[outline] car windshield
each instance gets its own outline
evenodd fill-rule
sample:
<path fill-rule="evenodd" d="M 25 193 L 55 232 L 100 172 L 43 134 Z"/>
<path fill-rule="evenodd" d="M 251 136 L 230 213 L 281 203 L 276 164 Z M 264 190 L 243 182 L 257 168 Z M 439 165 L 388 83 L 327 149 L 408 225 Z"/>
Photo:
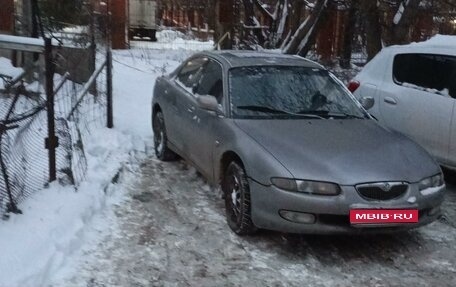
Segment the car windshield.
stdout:
<path fill-rule="evenodd" d="M 348 92 L 325 70 L 313 68 L 294 66 L 251 66 L 231 69 L 229 74 L 230 84 L 230 105 L 233 118 L 313 118 L 317 119 L 340 118 L 367 118 L 366 114 Z"/>

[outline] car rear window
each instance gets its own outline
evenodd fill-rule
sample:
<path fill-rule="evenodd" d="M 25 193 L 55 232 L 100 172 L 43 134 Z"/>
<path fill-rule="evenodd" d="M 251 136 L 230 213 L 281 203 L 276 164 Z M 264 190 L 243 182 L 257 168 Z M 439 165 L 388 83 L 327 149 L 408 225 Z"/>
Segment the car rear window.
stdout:
<path fill-rule="evenodd" d="M 453 97 L 456 98 L 456 57 L 452 56 L 429 54 L 399 54 L 395 56 L 393 64 L 393 78 L 396 84 L 435 93 Z"/>

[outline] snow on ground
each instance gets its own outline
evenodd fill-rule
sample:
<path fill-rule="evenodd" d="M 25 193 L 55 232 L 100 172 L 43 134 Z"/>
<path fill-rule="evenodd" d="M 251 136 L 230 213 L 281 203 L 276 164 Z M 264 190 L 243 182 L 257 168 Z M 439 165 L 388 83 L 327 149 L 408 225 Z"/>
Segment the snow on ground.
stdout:
<path fill-rule="evenodd" d="M 53 184 L 48 188 L 29 197 L 19 208 L 23 211 L 24 215 L 11 215 L 9 220 L 0 222 L 0 245 L 2 249 L 0 260 L 0 286 L 41 286 L 48 280 L 50 275 L 66 264 L 66 260 L 71 260 L 71 255 L 84 242 L 84 238 L 92 235 L 85 232 L 85 228 L 93 219 L 95 214 L 104 212 L 106 206 L 116 202 L 121 198 L 121 194 L 116 192 L 114 196 L 106 196 L 105 190 L 112 178 L 121 167 L 121 163 L 128 161 L 128 150 L 132 148 L 131 142 L 116 131 L 100 130 L 94 133 L 93 141 L 86 146 L 89 167 L 87 179 L 76 192 L 72 186 L 62 187 L 57 184 Z"/>
<path fill-rule="evenodd" d="M 0 222 L 0 287 L 29 286 L 47 286 L 51 279 L 61 277 L 70 272 L 82 250 L 93 242 L 98 242 L 116 223 L 113 206 L 121 204 L 128 197 L 123 186 L 136 177 L 131 171 L 139 161 L 144 160 L 148 151 L 147 146 L 152 140 L 150 116 L 150 107 L 153 87 L 156 77 L 175 69 L 181 61 L 193 53 L 182 49 L 173 51 L 155 50 L 146 43 L 139 49 L 128 51 L 115 51 L 113 55 L 114 75 L 114 130 L 102 128 L 92 131 L 85 147 L 88 163 L 87 178 L 76 191 L 71 187 L 64 187 L 54 184 L 42 191 L 36 193 L 19 206 L 24 215 L 12 215 L 9 220 Z M 0 72 L 14 77 L 22 70 L 12 68 L 8 60 L 0 57 Z"/>
<path fill-rule="evenodd" d="M 156 35 L 157 39 L 157 42 L 144 41 L 130 41 L 131 48 L 143 48 L 161 50 L 178 50 L 195 51 L 208 50 L 214 48 L 214 43 L 212 40 L 208 41 L 201 41 L 193 39 L 189 37 L 178 31 L 170 30 L 165 30 L 161 31 L 158 31 Z"/>
<path fill-rule="evenodd" d="M 110 226 L 104 238 L 90 245 L 86 245 L 74 270 L 56 277 L 50 286 L 258 286 L 456 286 L 455 267 L 456 226 L 452 225 L 456 218 L 456 190 L 453 185 L 444 206 L 445 217 L 440 221 L 414 231 L 389 235 L 355 236 L 305 236 L 263 231 L 254 236 L 238 237 L 231 232 L 225 221 L 223 202 L 218 192 L 212 191 L 194 169 L 181 161 L 164 163 L 149 155 L 134 172 L 137 179 L 124 186 L 128 199 L 115 208 L 115 217 L 110 219 L 118 224 Z"/>
<path fill-rule="evenodd" d="M 23 70 L 21 68 L 17 68 L 13 67 L 11 63 L 8 59 L 1 57 L 0 58 L 0 76 L 8 76 L 12 78 L 14 78 L 21 74 Z M 4 87 L 5 82 L 0 77 L 0 89 L 3 89 Z"/>
<path fill-rule="evenodd" d="M 225 223 L 222 202 L 218 194 L 211 191 L 194 169 L 182 162 L 164 163 L 149 157 L 140 167 L 138 180 L 128 186 L 129 199 L 116 209 L 118 224 L 105 238 L 97 244 L 86 249 L 78 267 L 71 277 L 57 277 L 52 286 L 222 286 L 283 286 L 281 282 L 289 280 L 313 283 L 317 282 L 334 283 L 328 271 L 318 269 L 318 262 L 312 260 L 306 264 L 296 262 L 281 266 L 272 263 L 278 259 L 273 253 L 264 252 L 270 243 L 261 239 L 262 234 L 256 238 L 244 239 L 231 233 Z M 256 244 L 257 239 L 261 245 Z"/>
<path fill-rule="evenodd" d="M 157 50 L 146 48 L 121 51 L 116 51 L 113 56 L 114 72 L 114 78 L 113 80 L 116 97 L 114 103 L 115 124 L 117 129 L 131 133 L 142 140 L 152 140 L 151 119 L 151 103 L 154 84 L 157 77 L 173 70 L 185 59 L 194 52 L 183 50 L 174 51 Z"/>

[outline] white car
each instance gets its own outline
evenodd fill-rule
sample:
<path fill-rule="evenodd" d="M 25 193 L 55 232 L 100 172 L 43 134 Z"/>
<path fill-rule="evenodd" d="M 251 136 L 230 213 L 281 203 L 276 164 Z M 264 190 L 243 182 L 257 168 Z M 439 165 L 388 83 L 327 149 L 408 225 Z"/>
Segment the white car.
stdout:
<path fill-rule="evenodd" d="M 373 59 L 363 69 L 348 85 L 349 90 L 361 101 L 374 100 L 374 106 L 368 111 L 378 119 L 380 123 L 409 137 L 421 145 L 430 152 L 441 165 L 449 168 L 456 169 L 456 36 L 448 36 L 438 35 L 425 42 L 399 46 L 393 46 L 385 48 Z"/>

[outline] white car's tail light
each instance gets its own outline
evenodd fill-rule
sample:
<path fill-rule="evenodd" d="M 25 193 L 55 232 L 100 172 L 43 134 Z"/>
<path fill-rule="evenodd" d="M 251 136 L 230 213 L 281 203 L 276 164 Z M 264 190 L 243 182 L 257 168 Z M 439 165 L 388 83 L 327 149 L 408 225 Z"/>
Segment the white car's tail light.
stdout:
<path fill-rule="evenodd" d="M 347 86 L 348 90 L 353 93 L 359 88 L 360 84 L 360 82 L 353 80 L 349 82 Z"/>

